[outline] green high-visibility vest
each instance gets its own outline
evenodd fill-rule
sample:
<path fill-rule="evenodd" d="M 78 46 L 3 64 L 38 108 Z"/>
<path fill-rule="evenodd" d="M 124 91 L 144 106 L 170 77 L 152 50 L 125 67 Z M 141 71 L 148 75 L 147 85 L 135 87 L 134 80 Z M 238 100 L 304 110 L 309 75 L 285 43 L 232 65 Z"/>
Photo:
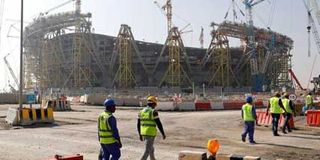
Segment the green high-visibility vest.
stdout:
<path fill-rule="evenodd" d="M 247 103 L 242 106 L 243 116 L 244 121 L 253 121 L 255 120 L 253 116 L 252 111 L 253 106 L 251 104 Z"/>
<path fill-rule="evenodd" d="M 271 106 L 270 107 L 270 112 L 272 113 L 279 114 L 283 113 L 283 110 L 280 108 L 279 103 L 279 98 L 277 97 L 271 97 L 269 101 Z"/>
<path fill-rule="evenodd" d="M 282 101 L 284 107 L 288 114 L 289 113 L 293 113 L 292 109 L 291 109 L 289 104 L 290 100 L 286 98 L 283 98 Z"/>
<path fill-rule="evenodd" d="M 313 105 L 312 104 L 312 102 L 313 100 L 311 95 L 307 95 L 305 99 L 305 102 L 307 106 Z"/>
<path fill-rule="evenodd" d="M 99 117 L 98 122 L 99 136 L 99 140 L 101 144 L 112 144 L 118 141 L 113 137 L 111 128 L 108 122 L 108 120 L 112 115 L 113 117 L 112 113 L 108 112 L 102 112 Z"/>
<path fill-rule="evenodd" d="M 156 122 L 155 122 L 153 114 L 155 110 L 150 107 L 145 107 L 144 109 L 140 111 L 139 115 L 140 123 L 140 134 L 144 136 L 154 136 L 154 138 L 157 134 Z"/>

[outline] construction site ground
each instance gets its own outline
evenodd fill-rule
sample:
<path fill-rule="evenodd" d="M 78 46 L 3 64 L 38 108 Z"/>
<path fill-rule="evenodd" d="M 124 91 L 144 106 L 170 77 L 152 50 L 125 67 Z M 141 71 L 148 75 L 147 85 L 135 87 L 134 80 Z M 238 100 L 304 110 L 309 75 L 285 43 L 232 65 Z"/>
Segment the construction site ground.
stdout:
<path fill-rule="evenodd" d="M 304 117 L 295 117 L 297 130 L 292 133 L 278 137 L 272 135 L 271 127 L 259 126 L 256 128 L 255 139 L 258 144 L 254 145 L 243 143 L 240 139 L 240 135 L 242 131 L 242 123 L 239 110 L 235 111 L 212 111 L 190 112 L 160 112 L 160 116 L 168 139 L 163 140 L 160 134 L 156 140 L 155 147 L 156 157 L 160 160 L 171 160 L 178 159 L 179 151 L 185 150 L 202 151 L 206 151 L 206 145 L 208 140 L 214 138 L 219 140 L 220 144 L 219 153 L 230 153 L 242 155 L 260 156 L 263 159 L 296 159 L 311 160 L 320 159 L 320 128 L 305 126 L 305 121 Z M 65 155 L 70 155 L 79 153 L 84 155 L 84 159 L 89 160 L 96 160 L 99 152 L 99 145 L 97 137 L 97 125 L 96 121 L 99 114 L 103 110 L 103 106 L 72 105 L 73 111 L 63 112 L 54 112 L 55 121 L 56 120 L 54 124 L 45 124 L 22 127 L 16 126 L 12 127 L 5 124 L 5 117 L 8 107 L 17 107 L 17 105 L 0 105 L 0 160 L 41 160 L 48 159 L 56 154 Z M 121 135 L 123 146 L 121 159 L 128 160 L 138 160 L 144 149 L 144 144 L 139 139 L 137 132 L 136 124 L 138 109 L 118 108 L 115 114 L 118 121 L 118 127 Z"/>

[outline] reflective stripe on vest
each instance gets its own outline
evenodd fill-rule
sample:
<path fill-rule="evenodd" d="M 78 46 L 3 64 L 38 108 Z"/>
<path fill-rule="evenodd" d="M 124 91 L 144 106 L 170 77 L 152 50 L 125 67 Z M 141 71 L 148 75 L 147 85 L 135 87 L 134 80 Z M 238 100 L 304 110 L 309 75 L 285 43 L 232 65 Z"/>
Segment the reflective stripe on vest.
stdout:
<path fill-rule="evenodd" d="M 290 107 L 289 102 L 290 104 L 290 100 L 286 98 L 283 98 L 282 101 L 284 107 L 287 112 L 288 113 L 292 113 L 293 112 L 291 108 Z"/>
<path fill-rule="evenodd" d="M 147 107 L 142 110 L 141 110 L 139 114 L 140 122 L 140 134 L 144 136 L 156 136 L 157 134 L 156 121 L 155 123 L 153 115 L 154 111 L 152 108 L 148 107 Z"/>
<path fill-rule="evenodd" d="M 248 103 L 247 103 L 242 106 L 243 116 L 244 121 L 253 121 L 255 120 L 252 113 L 252 105 Z"/>
<path fill-rule="evenodd" d="M 307 104 L 308 106 L 312 104 L 312 96 L 311 95 L 307 95 L 305 99 L 306 106 Z"/>
<path fill-rule="evenodd" d="M 270 97 L 270 101 L 269 99 L 271 107 L 270 108 L 270 112 L 273 113 L 279 114 L 283 113 L 283 110 L 280 108 L 279 103 L 279 98 L 277 97 L 272 97 L 271 99 Z"/>
<path fill-rule="evenodd" d="M 99 140 L 101 144 L 111 144 L 117 142 L 117 140 L 113 137 L 111 128 L 108 122 L 108 120 L 112 115 L 113 117 L 112 113 L 106 112 L 102 112 L 99 117 L 98 121 L 99 135 Z"/>

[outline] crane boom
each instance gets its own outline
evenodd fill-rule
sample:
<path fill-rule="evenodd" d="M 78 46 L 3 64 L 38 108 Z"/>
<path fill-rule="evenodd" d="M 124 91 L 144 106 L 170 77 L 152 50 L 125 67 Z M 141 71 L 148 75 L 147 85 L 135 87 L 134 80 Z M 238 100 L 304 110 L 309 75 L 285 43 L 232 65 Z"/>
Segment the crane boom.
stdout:
<path fill-rule="evenodd" d="M 308 14 L 308 18 L 309 26 L 306 28 L 308 28 L 308 32 L 310 32 L 310 28 L 316 45 L 316 47 L 318 52 L 320 55 L 320 38 L 319 33 L 316 27 L 316 24 L 311 13 L 311 11 L 310 6 L 309 8 L 306 2 L 306 0 L 303 0 L 304 4 L 305 8 L 306 7 Z M 315 7 L 317 7 L 316 5 Z"/>
<path fill-rule="evenodd" d="M 16 76 L 13 71 L 11 66 L 7 60 L 7 56 L 9 56 L 9 54 L 8 54 L 4 57 L 4 61 L 6 65 L 9 70 L 11 75 L 15 82 L 18 87 L 19 87 L 19 82 Z"/>

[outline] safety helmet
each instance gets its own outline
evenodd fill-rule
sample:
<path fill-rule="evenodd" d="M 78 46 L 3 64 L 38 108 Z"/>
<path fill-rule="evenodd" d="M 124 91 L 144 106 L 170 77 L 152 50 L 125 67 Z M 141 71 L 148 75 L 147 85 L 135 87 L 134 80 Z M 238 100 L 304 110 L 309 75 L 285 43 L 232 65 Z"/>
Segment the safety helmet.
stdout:
<path fill-rule="evenodd" d="M 250 103 L 254 100 L 253 99 L 251 96 L 247 96 L 246 98 L 246 102 L 249 103 Z"/>
<path fill-rule="evenodd" d="M 157 98 L 154 96 L 148 96 L 147 101 L 149 103 L 153 103 L 157 104 Z"/>
<path fill-rule="evenodd" d="M 116 106 L 115 101 L 112 99 L 106 99 L 104 102 L 104 106 L 107 107 Z"/>

